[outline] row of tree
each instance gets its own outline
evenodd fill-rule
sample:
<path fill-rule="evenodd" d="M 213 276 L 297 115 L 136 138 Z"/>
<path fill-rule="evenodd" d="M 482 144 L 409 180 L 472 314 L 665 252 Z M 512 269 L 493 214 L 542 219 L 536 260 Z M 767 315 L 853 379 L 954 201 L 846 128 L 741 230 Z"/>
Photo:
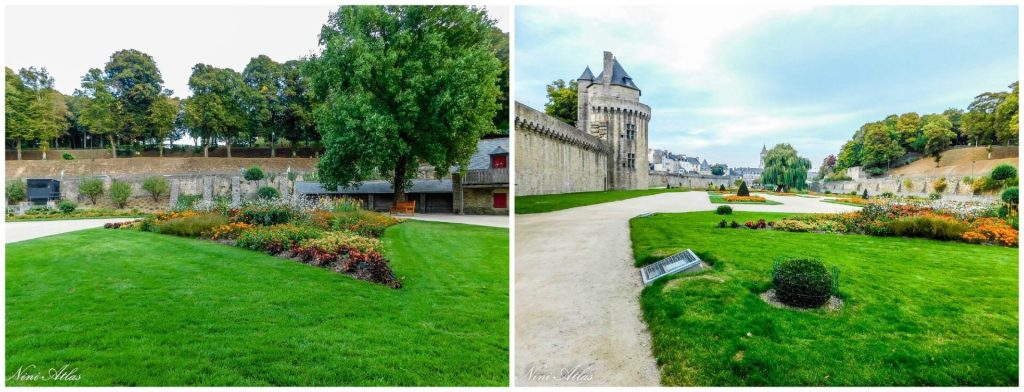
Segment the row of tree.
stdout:
<path fill-rule="evenodd" d="M 1010 91 L 998 92 L 987 92 L 976 96 L 966 111 L 954 108 L 948 109 L 942 113 L 920 115 L 914 112 L 888 116 L 882 120 L 865 124 L 854 134 L 853 138 L 843 145 L 838 155 L 826 157 L 819 172 L 819 177 L 824 177 L 835 171 L 857 166 L 875 170 L 888 169 L 892 162 L 911 152 L 937 157 L 952 145 L 1017 145 L 1019 141 L 1018 109 L 1019 93 L 1019 84 L 1015 82 L 1009 86 Z"/>
<path fill-rule="evenodd" d="M 421 91 L 424 96 L 443 93 L 438 87 L 448 84 L 475 87 L 479 85 L 465 79 L 479 76 L 462 69 L 473 64 L 437 64 L 439 51 L 447 49 L 434 44 L 420 49 L 424 53 L 414 65 L 396 62 L 350 63 L 344 68 L 324 68 L 325 56 L 279 63 L 264 55 L 253 57 L 242 72 L 203 64 L 194 65 L 188 84 L 192 94 L 188 99 L 178 99 L 166 88 L 157 64 L 151 56 L 134 49 L 122 50 L 113 54 L 103 68 L 92 68 L 82 77 L 81 87 L 68 97 L 54 89 L 54 80 L 44 69 L 24 68 L 17 72 L 5 67 L 7 140 L 16 147 L 18 160 L 24 144 L 38 146 L 45 154 L 52 143 L 76 137 L 81 140 L 92 134 L 106 140 L 115 159 L 119 144 L 131 144 L 134 150 L 148 144 L 158 144 L 162 157 L 164 142 L 190 136 L 203 146 L 204 156 L 209 156 L 209 148 L 223 142 L 230 158 L 232 145 L 256 145 L 261 139 L 270 145 L 270 156 L 275 156 L 278 140 L 287 140 L 293 148 L 300 142 L 319 143 L 322 137 L 317 127 L 338 113 L 325 109 L 320 122 L 314 117 L 315 107 L 333 104 L 331 94 L 337 87 L 316 83 L 321 91 L 314 95 L 314 78 L 354 87 L 366 67 L 366 91 L 380 93 L 385 89 L 426 82 L 420 74 L 402 70 L 416 67 L 419 72 L 436 74 L 440 85 Z M 487 134 L 508 134 L 508 35 L 495 27 L 481 10 L 458 7 L 414 7 L 415 12 L 464 10 L 481 18 L 479 50 L 485 50 L 485 59 L 495 60 L 497 74 L 485 81 L 499 89 L 496 95 L 478 89 L 472 93 L 489 100 L 500 110 L 487 114 Z M 438 110 L 437 127 L 454 127 L 455 118 L 445 118 L 443 113 L 453 111 L 462 102 L 452 101 L 434 108 L 423 106 L 425 97 L 403 97 L 404 111 Z M 347 45 L 336 50 L 354 52 L 337 54 L 357 57 L 364 48 Z M 331 15 L 327 27 L 338 28 L 343 9 Z M 321 36 L 321 43 L 327 45 L 338 32 L 329 29 Z M 360 12 L 386 12 L 395 8 L 369 7 Z M 374 105 L 386 102 L 352 101 L 356 105 Z M 361 126 L 367 133 L 375 126 L 369 121 Z M 408 123 L 401 125 L 421 127 L 425 124 Z"/>

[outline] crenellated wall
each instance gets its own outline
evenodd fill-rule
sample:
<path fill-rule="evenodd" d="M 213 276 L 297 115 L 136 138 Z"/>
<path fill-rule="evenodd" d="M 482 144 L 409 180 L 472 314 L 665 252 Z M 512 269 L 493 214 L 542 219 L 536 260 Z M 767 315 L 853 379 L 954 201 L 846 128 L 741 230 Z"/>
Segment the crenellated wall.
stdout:
<path fill-rule="evenodd" d="M 516 191 L 516 196 L 605 190 L 607 185 L 608 157 L 608 147 L 598 138 L 581 132 L 574 127 L 529 107 L 517 102 L 515 108 L 515 152 L 514 159 Z"/>

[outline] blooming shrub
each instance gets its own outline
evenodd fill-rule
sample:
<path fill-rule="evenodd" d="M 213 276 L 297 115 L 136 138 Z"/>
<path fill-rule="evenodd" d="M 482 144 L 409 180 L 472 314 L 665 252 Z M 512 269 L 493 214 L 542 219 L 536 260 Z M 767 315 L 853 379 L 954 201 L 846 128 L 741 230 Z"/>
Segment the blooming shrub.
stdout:
<path fill-rule="evenodd" d="M 380 241 L 374 238 L 369 238 L 346 232 L 331 232 L 319 238 L 303 240 L 293 248 L 294 253 L 304 261 L 319 266 L 328 266 L 359 279 L 385 285 L 396 289 L 401 287 L 401 282 L 396 278 L 387 261 L 382 255 L 382 246 Z"/>
<path fill-rule="evenodd" d="M 361 236 L 346 232 L 330 232 L 321 237 L 303 240 L 293 248 L 297 256 L 308 262 L 312 262 L 316 265 L 322 265 L 344 256 L 352 258 L 368 258 L 375 254 L 382 254 L 382 246 L 380 240 Z"/>
<path fill-rule="evenodd" d="M 306 239 L 319 237 L 322 233 L 319 229 L 308 227 L 303 227 L 287 224 L 269 226 L 259 226 L 243 232 L 238 237 L 237 246 L 253 250 L 264 251 L 271 254 L 276 254 L 292 248 L 298 243 Z"/>
<path fill-rule="evenodd" d="M 401 222 L 397 219 L 380 213 L 365 211 L 355 211 L 351 212 L 336 213 L 332 226 L 334 230 L 355 232 L 360 235 L 372 237 L 376 238 L 381 236 L 386 228 Z"/>
<path fill-rule="evenodd" d="M 747 221 L 745 224 L 746 227 L 752 229 L 763 229 L 767 228 L 767 224 L 765 220 L 766 219 L 761 219 L 756 222 L 751 221 Z"/>
<path fill-rule="evenodd" d="M 788 219 L 784 219 L 777 222 L 772 227 L 777 230 L 792 232 L 806 232 L 814 230 L 816 227 L 808 222 L 797 220 Z"/>
<path fill-rule="evenodd" d="M 960 239 L 963 234 L 969 227 L 965 224 L 947 216 L 930 214 L 900 218 L 889 222 L 890 232 L 894 235 L 908 237 L 918 237 L 942 240 Z"/>
<path fill-rule="evenodd" d="M 961 238 L 967 242 L 978 243 L 995 243 L 1007 246 L 1017 246 L 1019 242 L 1019 231 L 1015 229 L 1008 223 L 1002 219 L 994 218 L 980 218 L 972 222 L 970 229 L 962 234 Z"/>
<path fill-rule="evenodd" d="M 852 198 L 843 198 L 835 199 L 835 202 L 854 204 L 863 205 L 868 205 L 872 203 L 869 199 L 866 199 L 862 197 L 854 197 Z"/>
<path fill-rule="evenodd" d="M 243 222 L 232 222 L 214 228 L 211 233 L 210 238 L 214 240 L 232 240 L 236 239 L 244 232 L 252 229 L 257 226 Z"/>
<path fill-rule="evenodd" d="M 763 197 L 759 196 L 724 196 L 724 200 L 731 202 L 764 202 L 767 200 Z"/>

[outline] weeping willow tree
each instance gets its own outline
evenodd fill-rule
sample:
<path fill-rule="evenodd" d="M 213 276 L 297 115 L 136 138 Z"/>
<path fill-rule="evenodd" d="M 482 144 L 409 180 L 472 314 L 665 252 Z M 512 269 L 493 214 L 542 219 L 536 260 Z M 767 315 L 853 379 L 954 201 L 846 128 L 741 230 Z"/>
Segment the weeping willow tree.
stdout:
<path fill-rule="evenodd" d="M 807 173 L 811 166 L 810 160 L 797 155 L 797 151 L 790 144 L 778 144 L 767 152 L 764 159 L 764 170 L 761 177 L 762 184 L 769 185 L 774 185 L 777 190 L 785 191 L 791 188 L 802 189 L 806 188 Z"/>

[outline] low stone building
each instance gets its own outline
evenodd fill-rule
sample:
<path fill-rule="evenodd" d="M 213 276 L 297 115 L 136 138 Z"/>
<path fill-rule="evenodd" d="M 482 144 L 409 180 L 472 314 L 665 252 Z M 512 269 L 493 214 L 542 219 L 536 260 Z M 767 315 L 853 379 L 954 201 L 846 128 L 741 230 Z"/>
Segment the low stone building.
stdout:
<path fill-rule="evenodd" d="M 406 199 L 410 201 L 416 201 L 416 213 L 494 214 L 505 215 L 509 214 L 508 204 L 509 184 L 509 137 L 485 138 L 478 142 L 477 150 L 471 157 L 464 175 L 458 167 L 450 168 L 451 178 L 437 179 L 416 178 L 411 180 L 412 184 L 407 190 Z M 376 180 L 332 190 L 324 189 L 319 182 L 300 181 L 296 183 L 296 193 L 303 197 L 332 197 L 345 196 L 362 200 L 367 210 L 387 211 L 394 205 L 393 188 L 388 181 Z"/>

